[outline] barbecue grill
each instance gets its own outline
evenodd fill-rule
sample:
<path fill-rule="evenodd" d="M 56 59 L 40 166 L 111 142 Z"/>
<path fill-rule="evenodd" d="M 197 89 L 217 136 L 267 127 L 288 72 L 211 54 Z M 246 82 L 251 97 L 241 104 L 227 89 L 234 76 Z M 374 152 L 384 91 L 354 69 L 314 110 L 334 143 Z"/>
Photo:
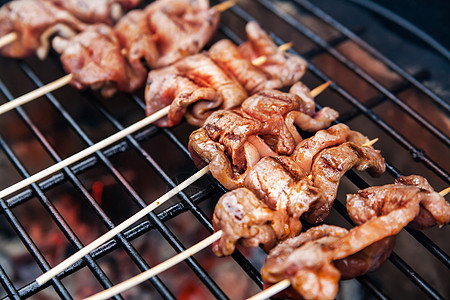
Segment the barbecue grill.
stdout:
<path fill-rule="evenodd" d="M 208 174 L 158 209 L 42 286 L 35 284 L 35 278 L 154 200 L 197 171 L 187 152 L 188 136 L 196 128 L 184 123 L 170 129 L 150 126 L 39 182 L 0 200 L 0 298 L 5 299 L 69 299 L 87 296 L 116 284 L 147 269 L 208 236 L 212 232 L 211 217 L 216 201 L 226 190 Z M 340 121 L 372 138 L 379 137 L 376 148 L 380 149 L 387 162 L 387 173 L 376 180 L 363 173 L 348 172 L 342 181 L 334 208 L 326 223 L 351 227 L 345 208 L 345 194 L 373 185 L 390 183 L 400 175 L 416 174 L 425 176 L 437 191 L 449 186 L 449 121 L 450 70 L 448 51 L 399 17 L 370 2 L 321 0 L 312 2 L 305 0 L 286 1 L 268 0 L 242 1 L 223 14 L 219 30 L 213 42 L 226 37 L 239 44 L 245 36 L 244 23 L 256 19 L 269 31 L 278 45 L 292 40 L 295 46 L 289 50 L 306 58 L 310 66 L 302 81 L 311 88 L 331 79 L 334 84 L 317 98 L 318 105 L 332 107 L 340 112 Z M 69 85 L 0 117 L 0 188 L 5 188 L 101 140 L 144 117 L 143 89 L 131 95 L 119 94 L 106 100 L 94 91 L 77 91 Z M 390 259 L 378 271 L 341 284 L 338 298 L 367 299 L 377 298 L 440 299 L 450 298 L 448 227 L 420 232 L 410 229 L 402 230 Z M 265 255 L 260 249 L 241 249 L 228 258 L 217 258 L 207 249 L 173 268 L 120 295 L 115 299 L 236 299 L 250 296 L 260 291 L 262 284 L 259 271 Z M 33 57 L 22 61 L 0 58 L 0 102 L 3 103 L 64 75 L 58 56 L 54 53 L 42 62 Z"/>

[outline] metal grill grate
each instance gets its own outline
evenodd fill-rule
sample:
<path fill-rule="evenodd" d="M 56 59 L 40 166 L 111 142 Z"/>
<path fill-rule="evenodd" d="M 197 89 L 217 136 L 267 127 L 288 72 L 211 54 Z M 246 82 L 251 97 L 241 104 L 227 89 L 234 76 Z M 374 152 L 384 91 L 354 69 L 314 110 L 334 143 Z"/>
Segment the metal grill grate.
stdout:
<path fill-rule="evenodd" d="M 344 202 L 343 194 L 372 185 L 389 182 L 412 169 L 427 177 L 436 189 L 443 188 L 450 183 L 445 156 L 449 147 L 448 127 L 437 125 L 435 120 L 404 100 L 403 91 L 414 90 L 427 100 L 426 105 L 435 106 L 448 121 L 449 103 L 418 80 L 428 76 L 428 72 L 420 70 L 413 76 L 353 32 L 364 32 L 364 28 L 351 31 L 317 6 L 306 0 L 284 1 L 243 1 L 223 14 L 223 19 L 216 39 L 226 37 L 237 43 L 242 42 L 244 23 L 256 19 L 269 29 L 278 45 L 287 42 L 293 34 L 295 52 L 308 60 L 309 68 L 304 80 L 310 86 L 329 80 L 334 81 L 329 90 L 318 98 L 318 103 L 337 108 L 341 115 L 339 120 L 366 134 L 379 136 L 381 140 L 377 146 L 386 157 L 388 173 L 380 179 L 373 179 L 354 172 L 348 172 L 340 188 L 339 200 Z M 90 240 L 80 237 L 67 214 L 58 207 L 58 193 L 63 187 L 70 190 L 102 227 L 102 231 L 111 229 L 134 210 L 138 210 L 194 172 L 186 146 L 188 135 L 194 129 L 185 123 L 175 128 L 163 129 L 151 126 L 96 154 L 6 199 L 0 199 L 1 211 L 0 228 L 10 228 L 10 240 L 18 238 L 42 273 L 58 262 L 49 262 L 48 250 L 41 248 L 23 212 L 32 202 L 46 212 L 74 252 Z M 66 87 L 0 118 L 0 144 L 6 172 L 11 172 L 12 176 L 3 176 L 7 186 L 75 152 L 80 150 L 138 120 L 144 116 L 144 103 L 141 92 L 131 95 L 118 95 L 109 100 L 102 99 L 94 92 L 78 92 L 70 87 Z M 114 253 L 124 253 L 136 272 L 147 270 L 154 262 L 140 247 L 139 240 L 153 234 L 160 243 L 166 243 L 172 252 L 179 252 L 213 232 L 209 217 L 216 200 L 226 190 L 210 177 L 206 177 L 193 187 L 178 195 L 179 200 L 155 213 L 150 213 L 148 217 L 72 266 L 53 280 L 40 287 L 32 281 L 21 282 L 7 264 L 0 263 L 0 280 L 4 290 L 4 298 L 19 299 L 49 295 L 66 299 L 74 298 L 78 295 L 70 283 L 74 275 L 88 269 L 97 283 L 97 290 L 110 287 L 119 280 L 112 270 L 105 270 L 105 260 Z M 42 62 L 32 58 L 20 62 L 1 58 L 0 90 L 7 101 L 63 74 L 57 56 L 53 55 Z M 344 43 L 351 43 L 388 68 L 400 79 L 389 87 L 340 51 Z M 389 261 L 418 289 L 431 299 L 444 299 L 450 292 L 426 280 L 397 253 L 403 250 L 397 246 Z M 187 259 L 188 269 L 206 289 L 206 293 L 219 299 L 232 298 L 231 293 L 205 263 L 205 258 L 200 257 Z M 450 258 L 440 244 L 444 245 L 445 230 L 424 233 L 405 229 L 412 238 L 411 247 L 424 247 L 448 273 Z M 339 78 L 328 74 L 321 62 L 325 59 L 331 59 L 369 86 L 375 96 L 368 99 L 359 99 L 352 88 L 342 85 Z M 92 195 L 91 186 L 92 178 L 103 177 L 117 190 L 118 207 L 128 204 L 133 208 L 119 216 L 107 203 L 100 203 Z M 412 138 L 386 120 L 383 105 L 396 110 L 427 132 L 427 141 L 433 142 L 426 146 L 420 138 Z M 387 299 L 394 297 L 379 279 L 385 275 L 382 271 L 371 275 L 361 276 L 358 281 L 374 298 Z M 255 283 L 250 292 L 256 292 L 262 284 L 257 264 L 248 254 L 236 251 L 232 258 Z M 174 284 L 166 275 L 150 279 L 148 288 L 166 299 L 182 298 L 173 292 Z M 196 240 L 189 240 L 173 221 L 187 216 L 194 216 L 188 220 L 200 226 Z M 330 222 L 349 222 L 344 204 L 336 200 Z M 333 30 L 334 34 L 328 39 L 304 25 L 305 20 Z M 68 149 L 58 143 L 69 139 L 72 147 Z M 442 150 L 428 155 L 428 150 L 434 147 Z M 26 156 L 21 153 L 23 147 L 28 148 Z M 36 154 L 28 147 L 39 148 Z M 216 265 L 220 258 L 211 258 Z M 138 157 L 135 164 L 130 157 Z"/>

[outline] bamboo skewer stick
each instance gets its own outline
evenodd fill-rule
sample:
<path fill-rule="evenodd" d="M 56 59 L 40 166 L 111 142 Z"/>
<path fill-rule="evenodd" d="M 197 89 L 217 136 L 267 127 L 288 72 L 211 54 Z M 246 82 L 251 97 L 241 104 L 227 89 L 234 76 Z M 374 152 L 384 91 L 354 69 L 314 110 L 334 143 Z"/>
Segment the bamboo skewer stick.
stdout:
<path fill-rule="evenodd" d="M 146 126 L 167 115 L 170 107 L 166 105 L 166 107 L 124 129 L 85 149 L 31 176 L 0 191 L 0 198 L 3 198 L 29 185 L 54 173 L 87 156 L 92 154 L 101 149 L 113 143 L 138 130 Z"/>
<path fill-rule="evenodd" d="M 48 271 L 37 278 L 36 281 L 39 286 L 45 283 L 77 261 L 85 256 L 98 247 L 104 244 L 110 240 L 116 235 L 121 232 L 168 200 L 200 178 L 209 171 L 209 167 L 206 166 L 177 186 L 129 218 L 117 226 L 78 251 L 53 268 Z"/>
<path fill-rule="evenodd" d="M 326 89 L 329 87 L 332 82 L 331 80 L 320 85 L 314 89 L 310 91 L 311 96 L 314 98 L 316 97 Z"/>
<path fill-rule="evenodd" d="M 191 256 L 207 247 L 217 240 L 221 237 L 223 232 L 220 230 L 198 243 L 184 251 L 169 259 L 144 272 L 108 289 L 84 299 L 87 300 L 98 300 L 107 299 L 137 285 L 150 278 L 157 275 L 162 272 L 177 264 Z"/>
<path fill-rule="evenodd" d="M 450 192 L 450 187 L 447 187 L 447 188 L 439 192 L 439 196 L 440 194 L 443 198 L 444 197 Z"/>
<path fill-rule="evenodd" d="M 260 66 L 267 62 L 267 56 L 263 55 L 264 56 L 260 56 L 254 59 L 253 59 L 251 63 L 255 66 Z M 293 44 L 292 42 L 288 42 L 288 43 L 283 44 L 278 47 L 278 50 L 285 52 L 293 46 Z"/>
<path fill-rule="evenodd" d="M 222 12 L 227 10 L 233 6 L 237 3 L 237 0 L 230 0 L 218 4 L 212 7 L 212 9 L 216 10 L 218 12 Z"/>
<path fill-rule="evenodd" d="M 363 146 L 367 146 L 365 147 L 371 146 L 376 143 L 376 142 L 380 139 L 376 138 L 374 139 L 373 139 L 363 144 L 361 145 Z"/>
<path fill-rule="evenodd" d="M 73 76 L 72 74 L 68 74 L 54 81 L 39 88 L 21 96 L 4 104 L 0 106 L 0 115 L 21 105 L 25 104 L 42 96 L 66 85 L 72 80 Z"/>
<path fill-rule="evenodd" d="M 0 115 L 21 105 L 25 104 L 34 100 L 44 95 L 60 88 L 70 83 L 73 77 L 73 74 L 69 74 L 37 89 L 19 97 L 0 106 Z M 0 48 L 14 41 L 18 38 L 17 34 L 14 32 L 12 32 L 7 34 L 0 38 Z M 212 8 L 219 12 L 223 12 L 236 4 L 237 0 L 229 0 L 212 7 Z"/>
<path fill-rule="evenodd" d="M 273 296 L 287 288 L 291 285 L 290 281 L 288 279 L 284 279 L 276 284 L 256 294 L 251 297 L 247 298 L 247 300 L 262 300 L 267 299 Z"/>
<path fill-rule="evenodd" d="M 11 32 L 5 35 L 0 38 L 0 48 L 9 44 L 16 40 L 18 37 L 18 36 L 15 32 Z"/>

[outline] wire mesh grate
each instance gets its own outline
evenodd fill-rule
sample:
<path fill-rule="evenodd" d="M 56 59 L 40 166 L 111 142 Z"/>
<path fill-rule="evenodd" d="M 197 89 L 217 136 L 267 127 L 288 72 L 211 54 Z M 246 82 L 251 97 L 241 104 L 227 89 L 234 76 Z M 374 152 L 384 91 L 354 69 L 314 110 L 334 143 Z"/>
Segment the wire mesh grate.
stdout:
<path fill-rule="evenodd" d="M 421 115 L 398 95 L 406 90 L 416 89 L 448 115 L 448 103 L 401 67 L 369 45 L 353 32 L 365 30 L 350 30 L 308 0 L 278 1 L 260 0 L 256 3 L 244 1 L 224 14 L 217 38 L 226 37 L 237 43 L 242 42 L 244 22 L 256 19 L 268 29 L 278 44 L 288 41 L 274 31 L 296 32 L 312 45 L 308 51 L 289 50 L 308 59 L 309 67 L 305 80 L 312 84 L 330 80 L 335 81 L 327 95 L 342 99 L 341 121 L 364 131 L 368 127 L 377 127 L 408 153 L 408 161 L 414 161 L 424 166 L 420 170 L 428 175 L 437 186 L 445 186 L 450 182 L 445 163 L 421 150 L 416 144 L 383 119 L 383 114 L 376 110 L 388 100 L 393 102 L 418 125 L 430 133 L 435 143 L 448 149 L 449 137 L 440 128 Z M 179 181 L 195 172 L 186 145 L 187 138 L 193 128 L 185 123 L 175 128 L 163 129 L 151 126 L 123 140 L 36 184 L 0 201 L 1 215 L 43 273 L 50 268 L 48 251 L 35 242 L 35 231 L 22 216 L 22 208 L 38 200 L 39 206 L 45 210 L 74 250 L 87 243 L 70 223 L 69 215 L 61 213 L 62 208 L 54 204 L 53 191 L 68 185 L 102 225 L 103 231 L 114 227 L 123 217 L 113 218 L 113 210 L 93 196 L 90 177 L 101 176 L 119 191 L 117 195 L 128 199 L 134 210 L 140 209 L 156 198 L 157 193 L 175 187 Z M 18 175 L 9 180 L 28 177 L 32 170 L 41 166 L 27 163 L 20 151 L 20 142 L 40 148 L 42 153 L 35 157 L 48 156 L 42 163 L 55 163 L 65 156 L 57 153 L 74 150 L 61 150 L 54 129 L 49 129 L 38 115 L 51 108 L 57 122 L 70 131 L 78 142 L 75 148 L 91 146 L 95 140 L 117 131 L 144 116 L 144 103 L 139 92 L 134 95 L 119 95 L 108 101 L 101 99 L 96 92 L 74 92 L 72 87 L 45 96 L 46 105 L 41 108 L 36 104 L 17 109 L 0 120 L 4 128 L 18 124 L 26 129 L 0 131 L 0 145 L 4 155 Z M 80 296 L 70 282 L 74 275 L 88 268 L 98 284 L 97 290 L 116 284 L 118 280 L 106 266 L 105 261 L 112 254 L 123 251 L 132 263 L 135 272 L 147 270 L 155 261 L 140 249 L 139 241 L 155 231 L 158 238 L 165 241 L 172 252 L 179 252 L 195 241 L 186 241 L 183 233 L 172 222 L 189 214 L 194 217 L 190 221 L 200 225 L 198 240 L 212 231 L 210 215 L 216 199 L 226 191 L 208 175 L 198 185 L 178 194 L 179 199 L 135 225 L 69 268 L 46 285 L 39 287 L 32 281 L 20 282 L 11 276 L 12 272 L 0 263 L 0 281 L 6 298 L 25 299 L 45 292 L 58 298 L 69 299 Z M 394 88 L 387 88 L 341 52 L 340 46 L 349 42 L 354 43 L 400 76 L 402 80 Z M 324 55 L 328 55 L 374 88 L 377 95 L 373 101 L 364 102 L 355 97 L 352 90 L 341 85 L 316 64 Z M 28 58 L 22 62 L 1 59 L 2 70 L 9 70 L 27 85 L 39 87 L 55 73 L 42 71 L 41 67 L 48 65 L 62 75 L 57 57 L 53 55 L 43 62 Z M 232 291 L 223 289 L 224 284 L 219 276 L 205 267 L 205 259 L 192 258 L 186 261 L 189 268 L 209 295 L 222 299 L 232 298 Z M 389 258 L 393 265 L 408 277 L 410 281 L 432 299 L 443 299 L 448 291 L 436 289 L 396 252 Z M 291 8 L 299 6 L 317 19 L 340 33 L 326 41 L 302 23 L 301 19 L 281 8 L 287 3 Z M 446 268 L 450 267 L 450 258 L 443 249 L 424 233 L 408 229 L 408 233 Z M 236 251 L 232 257 L 254 283 L 253 292 L 263 286 L 257 264 L 245 253 Z M 149 288 L 165 299 L 179 298 L 180 294 L 173 291 L 174 285 L 168 277 L 163 275 L 150 280 Z M 375 298 L 386 299 L 392 297 L 381 287 L 377 275 L 364 275 L 357 280 Z M 23 87 L 18 88 L 5 74 L 0 74 L 0 90 L 7 101 L 24 92 Z M 377 182 L 361 174 L 350 172 L 346 175 L 347 189 L 364 188 Z M 390 181 L 405 172 L 394 157 L 387 157 L 388 175 L 380 180 Z M 125 166 L 130 155 L 138 157 L 142 165 L 133 165 L 133 175 Z M 165 161 L 163 151 L 154 150 L 161 147 L 161 141 L 175 154 Z M 344 219 L 348 218 L 343 204 L 337 201 L 333 208 Z M 143 185 L 133 176 L 148 176 L 153 184 Z M 270 17 L 266 22 L 261 21 L 260 11 L 266 11 Z M 272 30 L 272 22 L 276 18 L 282 25 Z M 90 121 L 85 115 L 86 110 L 98 120 Z M 325 95 L 317 101 L 326 106 Z M 418 71 L 417 78 L 430 76 Z M 79 103 L 67 103 L 74 98 Z M 121 110 L 132 115 L 127 117 Z"/>

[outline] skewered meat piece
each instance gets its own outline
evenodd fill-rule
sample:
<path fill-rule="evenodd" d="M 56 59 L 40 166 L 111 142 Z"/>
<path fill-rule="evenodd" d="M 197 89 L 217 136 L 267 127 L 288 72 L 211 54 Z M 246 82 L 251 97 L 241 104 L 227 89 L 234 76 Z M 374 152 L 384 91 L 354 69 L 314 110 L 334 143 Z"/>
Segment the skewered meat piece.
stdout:
<path fill-rule="evenodd" d="M 212 88 L 208 87 L 202 87 L 184 76 L 176 75 L 170 70 L 176 67 L 170 67 L 152 71 L 148 75 L 147 83 L 152 82 L 146 85 L 145 95 L 151 95 L 152 101 L 147 102 L 146 108 L 147 116 L 169 105 L 170 105 L 168 116 L 159 120 L 155 123 L 161 127 L 171 127 L 181 122 L 184 116 L 192 124 L 203 123 L 203 121 L 209 115 L 210 111 L 221 105 L 223 101 L 222 95 Z"/>
<path fill-rule="evenodd" d="M 282 296 L 294 299 L 333 299 L 337 293 L 340 276 L 339 272 L 329 259 L 327 253 L 322 249 L 322 245 L 329 244 L 342 236 L 344 236 L 349 232 L 345 229 L 336 226 L 322 225 L 310 229 L 296 237 L 285 240 L 272 249 L 267 257 L 261 273 L 264 283 L 264 289 L 288 277 L 291 282 L 291 287 L 283 292 Z"/>
<path fill-rule="evenodd" d="M 285 290 L 281 296 L 286 296 L 296 299 L 334 299 L 337 293 L 339 279 L 350 279 L 374 270 L 384 263 L 392 251 L 395 241 L 395 237 L 387 237 L 341 259 L 333 259 L 333 245 L 340 240 L 345 240 L 349 233 L 345 228 L 329 225 L 321 225 L 310 229 L 296 237 L 283 241 L 270 251 L 261 273 L 264 281 L 264 286 L 267 287 L 286 278 L 291 279 L 291 288 Z"/>
<path fill-rule="evenodd" d="M 220 13 L 209 7 L 209 1 L 205 0 L 197 0 L 193 1 L 183 0 L 160 0 L 152 3 L 142 10 L 134 10 L 128 13 L 118 21 L 115 27 L 116 33 L 127 56 L 130 61 L 138 60 L 145 61 L 147 67 L 154 69 L 167 66 L 185 57 L 199 52 L 209 40 L 217 28 Z"/>
<path fill-rule="evenodd" d="M 262 275 L 266 287 L 288 277 L 296 291 L 305 299 L 334 299 L 337 291 L 337 280 L 341 271 L 344 278 L 350 278 L 375 269 L 382 264 L 392 250 L 395 236 L 407 225 L 415 222 L 418 229 L 429 228 L 430 223 L 420 224 L 417 219 L 426 204 L 426 209 L 434 219 L 434 224 L 442 226 L 450 222 L 450 206 L 446 200 L 432 189 L 425 179 L 419 176 L 400 177 L 395 184 L 369 188 L 347 196 L 347 207 L 351 218 L 358 225 L 343 235 L 323 238 L 319 234 L 316 240 L 306 240 L 299 237 L 289 239 L 281 243 L 270 252 L 262 271 Z"/>
<path fill-rule="evenodd" d="M 297 82 L 302 77 L 306 70 L 308 64 L 301 58 L 293 54 L 284 52 L 278 48 L 271 38 L 268 33 L 263 30 L 257 22 L 249 22 L 246 26 L 246 32 L 249 40 L 238 47 L 242 55 L 250 61 L 256 58 L 263 56 L 267 58 L 266 62 L 258 67 L 273 78 L 280 79 L 282 86 L 288 86 Z"/>
<path fill-rule="evenodd" d="M 216 206 L 213 217 L 213 225 L 215 231 L 223 230 L 223 234 L 221 238 L 213 244 L 213 251 L 219 256 L 229 255 L 234 252 L 237 241 L 246 247 L 256 247 L 261 245 L 266 252 L 270 250 L 278 240 L 284 239 L 289 233 L 289 228 L 286 224 L 285 215 L 269 208 L 262 202 L 250 191 L 244 188 L 239 188 L 223 195 L 219 200 Z"/>
<path fill-rule="evenodd" d="M 230 76 L 214 63 L 210 58 L 203 54 L 198 54 L 196 55 L 189 56 L 178 62 L 175 65 L 179 73 L 184 76 L 195 82 L 201 86 L 210 87 L 218 91 L 223 96 L 223 102 L 221 106 L 222 109 L 229 109 L 237 106 L 243 102 L 247 97 L 247 93 L 237 81 L 235 78 Z"/>
<path fill-rule="evenodd" d="M 162 108 L 157 93 L 150 91 L 157 91 L 151 85 L 159 85 L 171 71 L 173 76 L 184 76 L 202 87 L 212 87 L 222 94 L 223 101 L 219 108 L 226 109 L 237 107 L 247 98 L 247 93 L 250 95 L 263 90 L 279 88 L 293 84 L 304 74 L 306 63 L 302 59 L 290 54 L 282 53 L 276 46 L 267 34 L 254 33 L 251 37 L 256 38 L 263 37 L 269 39 L 271 44 L 275 47 L 275 51 L 264 49 L 259 52 L 271 55 L 270 62 L 260 67 L 253 66 L 250 59 L 240 54 L 240 49 L 228 40 L 222 40 L 213 45 L 207 53 L 190 56 L 179 61 L 175 64 L 176 68 L 169 68 L 163 72 L 153 71 L 149 74 L 145 96 L 147 105 L 146 114 L 150 114 Z M 297 141 L 302 139 L 296 131 L 294 123 L 305 130 L 314 131 L 329 125 L 337 116 L 337 111 L 327 108 L 317 113 L 314 112 L 314 102 L 311 96 L 301 90 L 302 100 L 296 98 L 296 102 L 304 102 L 305 111 L 298 111 L 287 116 L 286 126 L 294 134 Z M 200 109 L 197 108 L 197 103 L 193 103 L 187 108 L 188 116 L 188 121 L 194 125 L 201 126 L 209 113 L 205 108 L 204 101 L 199 100 L 203 105 L 199 105 Z M 172 103 L 183 90 L 177 90 L 178 94 L 171 94 L 173 98 L 167 98 L 164 103 Z M 183 113 L 174 111 L 178 109 L 182 112 L 185 108 L 173 103 L 172 109 L 177 116 Z M 159 122 L 163 124 L 178 124 L 180 120 L 169 120 Z M 250 22 L 248 28 L 260 28 L 256 23 Z M 274 69 L 277 63 L 278 71 L 267 72 L 264 68 Z M 288 76 L 285 72 L 295 72 Z M 292 90 L 301 92 L 298 87 Z M 216 104 L 210 106 L 217 108 Z M 249 30 L 253 33 L 256 29 Z M 269 40 L 263 43 L 269 44 Z M 274 98 L 270 94 L 266 96 Z"/>
<path fill-rule="evenodd" d="M 331 210 L 332 204 L 336 197 L 340 179 L 348 170 L 354 168 L 360 171 L 367 170 L 371 176 L 379 176 L 383 174 L 385 170 L 385 164 L 384 159 L 381 155 L 379 150 L 376 150 L 371 147 L 363 146 L 358 145 L 352 142 L 347 142 L 337 146 L 326 149 L 320 152 L 314 160 L 312 167 L 312 174 L 314 185 L 323 191 L 326 197 L 313 203 L 309 211 L 303 216 L 307 221 L 314 224 L 322 221 L 327 217 Z"/>
<path fill-rule="evenodd" d="M 371 187 L 354 194 L 347 196 L 347 209 L 352 220 L 357 224 L 361 224 L 379 216 L 388 214 L 395 211 L 404 211 L 404 217 L 396 222 L 404 222 L 414 229 L 421 230 L 429 228 L 435 225 L 441 226 L 450 222 L 450 205 L 444 198 L 434 191 L 424 177 L 412 175 L 399 177 L 394 184 L 381 187 Z M 410 212 L 405 211 L 410 210 Z"/>
<path fill-rule="evenodd" d="M 153 39 L 153 34 L 149 26 L 148 19 L 149 18 L 148 13 L 144 10 L 135 9 L 129 12 L 120 19 L 114 27 L 114 29 L 122 47 L 122 51 L 123 53 L 131 63 L 136 63 L 145 61 L 148 66 L 154 65 L 159 57 L 159 53 L 155 42 Z"/>
<path fill-rule="evenodd" d="M 327 129 L 318 131 L 311 137 L 300 142 L 296 147 L 291 157 L 296 161 L 305 172 L 310 173 L 312 166 L 314 157 L 321 151 L 327 148 L 339 145 L 348 141 L 354 141 L 361 145 L 369 141 L 369 139 L 357 131 L 352 131 L 346 124 L 336 124 Z"/>
<path fill-rule="evenodd" d="M 197 142 L 205 143 L 204 137 L 208 137 L 213 141 L 223 145 L 225 151 L 231 158 L 231 164 L 236 172 L 240 173 L 245 172 L 247 166 L 252 166 L 260 157 L 271 156 L 276 156 L 280 154 L 291 154 L 295 147 L 296 140 L 293 136 L 292 131 L 287 127 L 283 117 L 293 112 L 300 112 L 307 109 L 309 104 L 305 104 L 297 95 L 272 90 L 267 90 L 254 95 L 243 102 L 241 108 L 229 111 L 223 110 L 214 112 L 206 119 L 203 129 L 206 134 L 199 139 L 195 138 L 196 132 L 192 134 L 189 142 L 191 149 L 219 149 L 218 147 L 212 148 L 195 147 L 193 144 Z M 205 157 L 213 157 L 214 155 L 202 152 L 195 152 L 190 152 L 197 162 L 203 157 L 206 161 L 210 161 Z M 346 125 L 336 125 L 336 127 L 344 127 L 340 130 L 345 132 L 345 137 L 337 142 L 343 142 L 350 132 Z M 154 85 L 156 90 L 152 93 L 166 90 L 159 87 L 162 85 Z M 248 155 L 254 152 L 260 154 L 251 156 L 251 161 L 244 154 L 245 151 Z M 223 180 L 230 174 L 223 175 L 223 167 L 221 172 L 217 172 Z M 338 116 L 334 111 L 330 115 L 330 120 Z M 340 134 L 339 130 L 329 129 L 334 134 Z M 160 107 L 167 103 L 161 102 Z M 297 129 L 293 129 L 298 134 Z M 240 175 L 236 174 L 236 178 Z"/>
<path fill-rule="evenodd" d="M 102 96 L 109 97 L 117 91 L 131 92 L 138 88 L 145 81 L 146 71 L 141 64 L 131 65 L 121 53 L 121 48 L 119 43 L 112 28 L 103 24 L 89 26 L 82 32 L 70 39 L 64 39 L 57 36 L 53 41 L 53 46 L 55 50 L 61 54 L 61 60 L 67 73 L 73 74 L 72 85 L 79 89 L 84 89 L 90 86 L 95 89 L 101 87 Z"/>
<path fill-rule="evenodd" d="M 201 167 L 209 164 L 210 171 L 214 178 L 215 178 L 229 190 L 235 189 L 242 186 L 243 179 L 245 178 L 245 173 L 241 174 L 235 171 L 222 145 L 214 141 L 209 137 L 204 128 L 201 128 L 191 133 L 188 146 L 192 158 L 197 167 Z M 252 152 L 252 147 L 244 147 L 244 152 L 251 152 L 245 154 L 249 163 L 253 160 L 247 157 L 258 155 Z"/>
<path fill-rule="evenodd" d="M 289 226 L 291 229 L 291 236 L 294 236 L 301 232 L 302 225 L 299 219 L 305 212 L 309 210 L 312 203 L 322 200 L 325 196 L 321 190 L 313 186 L 312 182 L 306 175 L 306 174 L 291 158 L 283 156 L 275 157 L 264 157 L 252 168 L 248 172 L 244 180 L 243 185 L 254 193 L 263 202 L 271 208 L 288 216 Z"/>
<path fill-rule="evenodd" d="M 171 66 L 158 70 L 151 71 L 148 76 L 145 93 L 146 105 L 146 112 L 149 115 L 161 109 L 167 105 L 171 105 L 169 116 L 158 121 L 158 126 L 173 126 L 180 123 L 185 112 L 188 121 L 194 125 L 201 126 L 206 118 L 211 114 L 212 110 L 218 108 L 227 109 L 239 105 L 248 96 L 245 91 L 234 78 L 229 76 L 221 69 L 208 57 L 203 54 L 197 54 L 185 58 Z M 185 96 L 192 93 L 191 86 L 194 85 L 200 88 L 215 89 L 214 97 L 201 97 L 180 103 L 179 99 L 187 98 Z M 166 81 L 176 77 L 179 82 L 180 81 L 186 82 L 190 80 L 191 84 L 183 86 L 178 84 L 171 86 Z"/>
<path fill-rule="evenodd" d="M 211 47 L 208 52 L 209 56 L 223 69 L 233 75 L 249 94 L 253 94 L 266 89 L 278 89 L 283 87 L 281 80 L 277 78 L 271 78 L 269 74 L 266 73 L 258 67 L 254 65 L 239 52 L 238 46 L 229 40 L 220 40 Z"/>
<path fill-rule="evenodd" d="M 207 120 L 203 128 L 204 128 L 210 138 L 215 141 L 224 146 L 227 152 L 230 156 L 233 164 L 236 168 L 238 172 L 244 169 L 246 165 L 246 159 L 244 155 L 245 148 L 248 144 L 248 138 L 261 132 L 262 124 L 241 114 L 239 110 L 230 111 L 224 110 L 220 110 L 213 113 Z"/>
<path fill-rule="evenodd" d="M 158 59 L 153 63 L 148 66 L 152 68 L 160 68 L 171 64 L 187 56 L 199 52 L 211 38 L 217 28 L 220 17 L 220 12 L 210 7 L 208 0 L 159 0 L 150 5 L 145 9 L 148 14 L 148 20 L 151 32 L 153 31 L 159 53 Z"/>
<path fill-rule="evenodd" d="M 36 52 L 42 60 L 46 55 L 49 47 L 48 40 L 52 34 L 57 33 L 67 38 L 71 37 L 77 32 L 83 29 L 85 25 L 68 12 L 59 8 L 47 1 L 23 0 L 16 0 L 3 5 L 0 9 L 0 37 L 12 32 L 16 33 L 18 37 L 16 40 L 0 49 L 2 55 L 14 58 L 24 58 Z"/>
<path fill-rule="evenodd" d="M 277 90 L 264 90 L 250 97 L 243 102 L 241 106 L 242 111 L 263 124 L 263 132 L 264 140 L 279 154 L 291 155 L 295 147 L 302 139 L 295 126 L 296 124 L 301 130 L 313 132 L 329 126 L 339 116 L 338 112 L 328 107 L 323 108 L 319 112 L 315 113 L 315 103 L 312 97 L 301 97 L 294 92 L 299 90 L 298 86 L 304 85 L 299 82 L 292 86 L 289 93 L 285 93 Z"/>
<path fill-rule="evenodd" d="M 74 15 L 75 17 L 84 22 L 93 24 L 100 23 L 111 25 L 117 21 L 122 16 L 123 12 L 135 7 L 139 4 L 140 0 L 68 0 L 43 0 L 45 1 L 49 1 Z"/>

